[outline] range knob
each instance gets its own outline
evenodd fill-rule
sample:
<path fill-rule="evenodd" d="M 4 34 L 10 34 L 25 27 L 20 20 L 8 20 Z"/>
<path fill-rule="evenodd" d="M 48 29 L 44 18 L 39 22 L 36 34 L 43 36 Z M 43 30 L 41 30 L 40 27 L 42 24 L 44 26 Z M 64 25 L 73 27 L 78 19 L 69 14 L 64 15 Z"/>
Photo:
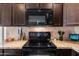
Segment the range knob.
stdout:
<path fill-rule="evenodd" d="M 41 10 L 38 10 L 39 13 Z"/>

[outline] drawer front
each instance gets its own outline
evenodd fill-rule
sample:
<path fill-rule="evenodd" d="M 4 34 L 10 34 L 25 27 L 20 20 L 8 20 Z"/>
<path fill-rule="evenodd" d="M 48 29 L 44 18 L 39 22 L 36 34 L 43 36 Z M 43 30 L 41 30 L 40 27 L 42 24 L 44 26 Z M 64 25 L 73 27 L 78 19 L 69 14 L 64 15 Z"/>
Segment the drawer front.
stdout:
<path fill-rule="evenodd" d="M 19 49 L 5 49 L 4 52 L 4 56 L 21 56 L 21 50 Z"/>
<path fill-rule="evenodd" d="M 57 49 L 56 52 L 57 56 L 72 56 L 72 49 Z"/>
<path fill-rule="evenodd" d="M 0 49 L 0 56 L 3 56 L 3 49 Z"/>

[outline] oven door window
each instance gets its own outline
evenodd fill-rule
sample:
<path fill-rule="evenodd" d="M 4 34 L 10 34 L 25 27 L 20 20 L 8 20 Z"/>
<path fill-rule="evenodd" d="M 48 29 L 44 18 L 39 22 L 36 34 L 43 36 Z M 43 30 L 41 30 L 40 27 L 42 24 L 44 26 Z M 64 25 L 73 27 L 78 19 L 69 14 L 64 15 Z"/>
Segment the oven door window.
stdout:
<path fill-rule="evenodd" d="M 47 21 L 46 23 L 46 16 L 44 15 L 45 16 L 41 15 L 29 15 L 28 18 L 28 22 L 30 26 L 31 24 L 34 25 L 46 25 Z"/>

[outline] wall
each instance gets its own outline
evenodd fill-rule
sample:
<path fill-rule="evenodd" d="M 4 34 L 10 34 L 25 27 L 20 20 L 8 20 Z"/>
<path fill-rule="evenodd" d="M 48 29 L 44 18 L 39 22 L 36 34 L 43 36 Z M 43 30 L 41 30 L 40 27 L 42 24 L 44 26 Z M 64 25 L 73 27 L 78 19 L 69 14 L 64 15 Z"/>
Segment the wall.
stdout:
<path fill-rule="evenodd" d="M 74 27 L 74 30 L 76 34 L 79 34 L 79 27 L 77 26 L 78 27 Z"/>
<path fill-rule="evenodd" d="M 24 31 L 28 40 L 28 33 L 31 31 L 40 31 L 44 32 L 47 31 L 51 32 L 51 38 L 53 39 L 54 38 L 58 38 L 58 32 L 57 34 L 58 30 L 61 30 L 65 32 L 64 37 L 66 39 L 68 39 L 68 34 L 71 33 L 76 33 L 74 31 L 74 27 L 22 27 L 23 29 L 23 33 Z M 6 35 L 5 39 L 8 37 L 15 37 L 16 41 L 19 37 L 18 28 L 20 31 L 21 27 L 7 27 L 6 29 L 6 33 L 5 37 Z"/>
<path fill-rule="evenodd" d="M 4 34 L 4 39 L 8 38 L 12 37 L 10 38 L 15 38 L 17 41 L 19 37 L 18 30 L 19 29 L 21 28 L 19 27 L 5 27 Z"/>
<path fill-rule="evenodd" d="M 2 36 L 3 38 L 2 33 L 2 27 L 0 27 L 0 47 L 2 47 L 2 41 L 3 39 Z"/>

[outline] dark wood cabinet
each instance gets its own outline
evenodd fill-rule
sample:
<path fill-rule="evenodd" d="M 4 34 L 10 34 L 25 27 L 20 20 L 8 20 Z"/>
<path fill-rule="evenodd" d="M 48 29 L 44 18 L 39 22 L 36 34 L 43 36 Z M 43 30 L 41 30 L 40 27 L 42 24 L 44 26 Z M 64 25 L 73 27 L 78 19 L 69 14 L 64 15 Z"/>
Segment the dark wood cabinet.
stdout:
<path fill-rule="evenodd" d="M 0 4 L 0 25 L 5 26 L 23 26 L 27 24 L 25 24 L 26 22 L 24 21 L 28 19 L 25 19 L 26 14 L 25 16 L 25 11 L 30 8 L 34 8 L 43 9 L 51 9 L 53 12 L 53 20 L 52 18 L 53 22 L 53 26 L 62 26 L 63 25 L 63 21 L 62 16 L 63 18 L 62 13 L 63 10 L 62 9 L 62 4 L 55 3 L 57 4 L 53 3 L 7 3 L 3 4 Z"/>
<path fill-rule="evenodd" d="M 22 54 L 21 53 L 21 49 L 4 49 L 4 56 L 21 56 Z"/>
<path fill-rule="evenodd" d="M 52 9 L 52 3 L 26 3 L 26 7 L 25 5 L 26 9 L 34 8 L 39 9 Z"/>
<path fill-rule="evenodd" d="M 56 52 L 57 56 L 79 56 L 79 53 L 76 51 L 70 48 L 64 48 L 60 49 L 57 49 Z"/>
<path fill-rule="evenodd" d="M 60 48 L 55 50 L 54 50 L 50 52 L 51 55 L 56 56 L 79 56 L 79 52 L 76 51 L 70 48 L 61 48 L 63 49 Z M 23 56 L 22 53 L 23 53 L 22 49 L 0 49 L 0 56 Z"/>
<path fill-rule="evenodd" d="M 79 56 L 79 52 L 78 52 L 74 50 L 72 50 L 72 56 Z"/>
<path fill-rule="evenodd" d="M 0 4 L 0 24 L 3 26 L 10 26 L 11 24 L 11 4 L 10 4 L 4 3 L 6 4 Z"/>
<path fill-rule="evenodd" d="M 53 4 L 53 18 L 54 26 L 63 26 L 63 4 Z"/>
<path fill-rule="evenodd" d="M 2 16 L 1 18 L 2 14 L 2 4 L 0 4 L 0 26 L 1 24 L 1 20 Z"/>
<path fill-rule="evenodd" d="M 63 13 L 64 17 L 63 18 L 65 27 L 66 26 L 75 26 L 79 25 L 79 4 L 74 3 L 70 4 L 71 3 L 65 3 L 63 6 Z"/>
<path fill-rule="evenodd" d="M 26 7 L 25 5 L 26 9 L 34 8 L 39 9 L 51 9 L 52 7 L 52 3 L 26 3 Z"/>
<path fill-rule="evenodd" d="M 27 3 L 25 4 L 26 10 L 32 8 L 39 8 L 39 3 Z"/>
<path fill-rule="evenodd" d="M 53 7 L 53 3 L 40 3 L 39 7 L 40 5 L 40 9 L 52 9 Z"/>
<path fill-rule="evenodd" d="M 13 12 L 12 10 L 13 14 L 12 18 L 13 16 L 13 20 L 12 23 L 13 21 L 13 25 L 17 26 L 18 25 L 23 26 L 21 25 L 25 25 L 25 4 L 13 4 Z"/>
<path fill-rule="evenodd" d="M 0 48 L 0 56 L 3 56 L 3 49 Z"/>
<path fill-rule="evenodd" d="M 72 49 L 68 49 L 64 48 L 66 49 L 57 49 L 56 53 L 58 57 L 59 56 L 72 56 Z"/>

